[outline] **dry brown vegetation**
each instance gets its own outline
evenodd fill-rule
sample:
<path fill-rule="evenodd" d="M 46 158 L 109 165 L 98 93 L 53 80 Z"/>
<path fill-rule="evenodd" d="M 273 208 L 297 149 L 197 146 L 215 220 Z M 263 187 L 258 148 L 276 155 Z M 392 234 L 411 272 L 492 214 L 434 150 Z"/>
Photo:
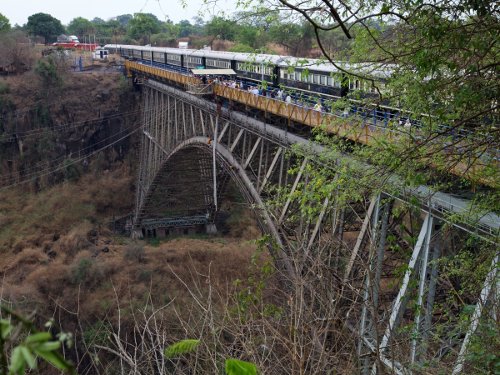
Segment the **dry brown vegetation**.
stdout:
<path fill-rule="evenodd" d="M 74 293 L 76 285 L 83 283 L 91 289 L 97 287 L 104 278 L 119 286 L 128 283 L 134 285 L 138 278 L 147 285 L 164 285 L 162 278 L 167 277 L 169 268 L 183 276 L 187 276 L 183 270 L 185 264 L 207 265 L 211 262 L 216 269 L 224 270 L 221 280 L 235 278 L 237 273 L 228 263 L 242 261 L 241 256 L 247 257 L 254 247 L 247 241 L 242 243 L 236 238 L 202 240 L 196 239 L 177 239 L 163 243 L 157 247 L 145 246 L 144 260 L 140 262 L 125 256 L 129 242 L 128 238 L 115 237 L 108 229 L 109 219 L 114 215 L 119 216 L 131 211 L 134 191 L 128 168 L 124 167 L 98 176 L 90 173 L 75 183 L 67 182 L 37 194 L 13 190 L 0 192 L 0 250 L 2 254 L 0 265 L 4 298 L 11 300 L 23 300 L 42 301 L 47 298 L 58 298 L 66 293 Z M 79 278 L 74 276 L 83 260 L 87 260 L 91 263 Z M 102 298 L 91 298 L 97 302 Z M 82 293 L 88 292 L 83 288 Z"/>
<path fill-rule="evenodd" d="M 88 367 L 83 340 L 88 340 L 97 324 L 108 324 L 111 328 L 116 326 L 120 306 L 121 322 L 125 329 L 133 326 L 134 317 L 148 302 L 160 305 L 171 303 L 176 308 L 166 311 L 164 324 L 174 338 L 179 331 L 178 314 L 189 316 L 193 301 L 185 283 L 190 286 L 197 285 L 201 293 L 210 286 L 204 282 L 210 268 L 212 286 L 222 295 L 228 293 L 234 280 L 248 277 L 248 262 L 255 249 L 255 243 L 251 240 L 231 237 L 221 238 L 175 238 L 156 244 L 134 242 L 128 238 L 114 235 L 107 227 L 111 216 L 129 212 L 133 201 L 133 180 L 126 166 L 105 173 L 84 175 L 78 182 L 66 182 L 36 194 L 20 190 L 0 191 L 0 252 L 1 299 L 9 302 L 25 313 L 36 311 L 39 323 L 55 318 L 58 328 L 75 333 L 77 343 L 74 353 L 69 354 L 83 369 Z"/>
<path fill-rule="evenodd" d="M 238 206 L 230 217 L 227 237 L 176 238 L 157 243 L 135 242 L 126 237 L 113 234 L 109 228 L 112 218 L 129 214 L 133 209 L 135 190 L 134 159 L 136 144 L 132 142 L 90 158 L 87 166 L 76 164 L 77 178 L 47 176 L 42 176 L 35 182 L 0 190 L 0 302 L 10 304 L 19 312 L 34 317 L 40 328 L 46 320 L 55 319 L 57 329 L 74 333 L 76 346 L 68 355 L 82 370 L 93 372 L 88 353 L 93 344 L 93 335 L 102 326 L 117 327 L 117 314 L 124 327 L 132 328 L 135 315 L 148 303 L 159 305 L 170 303 L 176 309 L 167 311 L 165 323 L 174 338 L 179 326 L 176 314 L 191 315 L 193 300 L 186 286 L 197 285 L 198 291 L 202 293 L 210 287 L 204 281 L 209 269 L 212 276 L 210 286 L 216 288 L 221 295 L 227 295 L 234 280 L 247 277 L 249 260 L 256 247 L 253 241 L 259 234 L 253 219 L 243 205 Z M 44 87 L 35 71 L 1 77 L 3 112 L 6 120 L 0 129 L 6 134 L 29 131 L 40 128 L 82 122 L 137 108 L 138 101 L 120 74 L 105 64 L 87 72 L 73 72 L 69 62 L 58 67 L 63 83 L 57 89 Z M 22 181 L 23 169 L 36 167 L 45 158 L 44 167 L 53 159 L 71 156 L 74 148 L 82 147 L 83 139 L 90 144 L 99 140 L 94 134 L 106 137 L 116 129 L 130 128 L 133 118 L 86 125 L 71 132 L 53 135 L 54 148 L 43 146 L 38 136 L 4 143 L 3 153 L 0 157 L 0 172 L 14 181 Z M 41 373 L 51 373 L 45 369 Z"/>

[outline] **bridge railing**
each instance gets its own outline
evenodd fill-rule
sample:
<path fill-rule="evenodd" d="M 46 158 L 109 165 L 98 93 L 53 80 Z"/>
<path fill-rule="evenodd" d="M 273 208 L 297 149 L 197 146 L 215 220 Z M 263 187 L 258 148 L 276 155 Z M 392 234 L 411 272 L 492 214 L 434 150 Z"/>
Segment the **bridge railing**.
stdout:
<path fill-rule="evenodd" d="M 202 82 L 197 78 L 175 72 L 159 68 L 152 66 L 145 65 L 138 62 L 132 61 L 126 61 L 125 66 L 128 73 L 133 70 L 156 77 L 185 85 L 196 85 Z"/>
<path fill-rule="evenodd" d="M 212 83 L 210 87 L 216 95 L 287 119 L 291 122 L 296 122 L 312 127 L 321 127 L 326 131 L 365 145 L 374 145 L 385 139 L 392 142 L 398 139 L 404 139 L 410 136 L 410 140 L 417 142 L 426 138 L 422 130 L 408 121 L 401 127 L 396 116 L 394 119 L 385 118 L 382 122 L 378 117 L 375 109 L 371 116 L 364 108 L 356 108 L 355 112 L 330 112 L 322 111 L 262 95 L 257 95 L 251 92 L 217 83 Z M 457 161 L 452 161 L 450 155 L 445 155 L 450 162 L 449 172 L 494 187 L 498 187 L 499 183 L 494 176 L 486 176 L 483 172 L 487 169 L 498 170 L 500 159 L 497 154 L 497 150 L 482 153 L 481 158 L 471 154 L 467 157 L 459 157 Z M 125 61 L 126 71 L 137 71 L 150 76 L 184 85 L 188 91 L 193 90 L 192 94 L 201 94 L 200 90 L 204 87 L 200 79 L 181 73 L 132 61 Z M 468 137 L 458 141 L 454 140 L 452 149 L 443 144 L 441 137 L 438 143 L 430 144 L 430 151 L 442 152 L 452 154 L 456 154 L 461 149 L 468 149 Z M 433 165 L 433 161 L 429 159 L 429 165 Z"/>

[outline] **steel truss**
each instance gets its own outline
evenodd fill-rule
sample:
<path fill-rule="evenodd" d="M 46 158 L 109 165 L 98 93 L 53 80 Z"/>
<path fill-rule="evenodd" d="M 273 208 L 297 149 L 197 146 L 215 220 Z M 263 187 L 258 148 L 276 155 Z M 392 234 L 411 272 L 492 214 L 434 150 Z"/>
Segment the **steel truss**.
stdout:
<path fill-rule="evenodd" d="M 323 199 L 315 218 L 303 219 L 296 193 L 308 189 L 309 169 L 315 165 L 315 155 L 322 151 L 321 147 L 290 133 L 241 114 L 218 109 L 215 104 L 155 81 L 145 80 L 143 87 L 144 113 L 134 226 L 138 228 L 149 223 L 158 223 L 168 210 L 181 217 L 206 213 L 212 218 L 228 178 L 232 178 L 258 214 L 262 228 L 272 236 L 280 252 L 277 256 L 286 259 L 291 251 L 301 250 L 306 254 L 312 254 L 316 248 L 327 246 L 339 248 L 337 257 L 344 256 L 347 262 L 336 262 L 339 279 L 357 305 L 349 310 L 345 323 L 358 336 L 358 353 L 363 373 L 392 372 L 398 374 L 410 373 L 434 360 L 449 363 L 456 375 L 463 370 L 470 341 L 481 321 L 484 305 L 499 302 L 491 295 L 498 296 L 498 255 L 494 257 L 482 289 L 478 292 L 473 315 L 464 334 L 451 337 L 436 329 L 443 306 L 442 295 L 446 293 L 445 286 L 439 280 L 441 254 L 460 251 L 467 246 L 465 239 L 466 231 L 477 233 L 477 246 L 494 246 L 500 221 L 495 214 L 485 215 L 474 229 L 469 223 L 446 225 L 447 215 L 467 210 L 467 203 L 442 193 L 434 193 L 422 186 L 407 192 L 422 201 L 421 211 L 395 215 L 405 206 L 401 202 L 408 199 L 407 195 L 396 197 L 380 192 L 365 201 L 339 206 L 335 191 Z M 289 151 L 292 144 L 306 145 L 311 152 L 301 156 Z M 413 246 L 406 240 L 402 226 L 417 239 Z M 404 274 L 394 276 L 395 265 L 404 268 Z M 294 267 L 285 261 L 287 272 L 295 272 Z M 292 165 L 296 167 L 293 174 L 289 172 Z M 162 208 L 162 199 L 168 203 Z"/>

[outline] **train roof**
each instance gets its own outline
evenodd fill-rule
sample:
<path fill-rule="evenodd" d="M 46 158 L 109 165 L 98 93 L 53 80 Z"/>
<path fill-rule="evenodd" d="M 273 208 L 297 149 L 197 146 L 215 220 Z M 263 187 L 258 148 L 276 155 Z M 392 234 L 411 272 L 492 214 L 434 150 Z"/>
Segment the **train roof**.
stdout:
<path fill-rule="evenodd" d="M 334 61 L 335 65 L 324 59 L 301 58 L 289 56 L 221 51 L 216 51 L 200 49 L 184 49 L 165 47 L 159 47 L 113 44 L 108 44 L 104 48 L 123 48 L 135 50 L 144 50 L 188 56 L 202 57 L 226 60 L 231 60 L 253 64 L 277 65 L 281 68 L 289 68 L 302 70 L 307 69 L 314 72 L 331 73 L 336 73 L 344 71 L 372 76 L 377 78 L 386 79 L 390 77 L 393 71 L 391 66 L 374 63 L 351 63 L 343 61 Z"/>

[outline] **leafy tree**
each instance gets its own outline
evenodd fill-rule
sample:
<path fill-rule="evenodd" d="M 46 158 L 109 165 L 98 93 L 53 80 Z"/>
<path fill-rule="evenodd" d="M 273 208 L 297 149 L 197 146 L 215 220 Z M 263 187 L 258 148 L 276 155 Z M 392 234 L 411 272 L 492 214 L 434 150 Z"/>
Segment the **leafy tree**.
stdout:
<path fill-rule="evenodd" d="M 234 21 L 223 18 L 224 17 L 214 16 L 210 21 L 206 23 L 205 27 L 207 35 L 212 37 L 213 39 L 217 39 L 234 40 L 236 32 L 236 25 Z"/>
<path fill-rule="evenodd" d="M 182 38 L 191 35 L 193 31 L 193 25 L 187 20 L 181 20 L 177 25 L 179 28 L 179 32 L 178 36 Z"/>
<path fill-rule="evenodd" d="M 103 24 L 98 25 L 97 32 L 98 36 L 102 39 L 103 38 L 107 40 L 111 40 L 112 37 L 116 37 L 118 35 L 122 35 L 126 33 L 126 29 L 119 21 L 112 19 L 110 20 L 109 20 Z"/>
<path fill-rule="evenodd" d="M 4 15 L 0 13 L 0 33 L 10 30 L 10 24 L 8 18 L 4 16 Z"/>
<path fill-rule="evenodd" d="M 294 53 L 294 46 L 304 40 L 304 36 L 311 35 L 325 58 L 353 80 L 363 80 L 379 93 L 364 101 L 392 105 L 410 113 L 416 126 L 405 132 L 407 142 L 392 143 L 393 147 L 381 147 L 371 151 L 379 161 L 399 160 L 383 170 L 387 173 L 397 172 L 409 176 L 425 168 L 427 176 L 420 183 L 426 180 L 443 181 L 433 172 L 455 170 L 474 184 L 485 183 L 498 188 L 498 168 L 495 164 L 495 155 L 500 147 L 498 99 L 500 92 L 496 71 L 498 67 L 498 33 L 500 26 L 496 5 L 489 1 L 472 1 L 451 2 L 444 0 L 417 2 L 410 0 L 391 0 L 375 1 L 355 0 L 346 2 L 302 0 L 272 0 L 266 3 L 270 14 L 282 14 L 283 22 L 273 25 L 270 31 L 271 36 Z M 339 55 L 338 46 L 351 46 L 348 56 Z M 347 58 L 360 65 L 337 64 L 338 60 Z M 302 35 L 299 27 L 305 21 L 310 31 Z M 337 44 L 330 44 L 331 32 L 336 32 Z M 254 0 L 253 5 L 259 7 L 262 2 Z"/>
<path fill-rule="evenodd" d="M 46 13 L 38 13 L 28 17 L 28 22 L 26 26 L 28 32 L 34 35 L 40 36 L 44 37 L 46 43 L 50 42 L 55 41 L 58 35 L 64 33 L 65 29 L 59 20 Z"/>
<path fill-rule="evenodd" d="M 193 17 L 192 32 L 193 35 L 203 35 L 204 32 L 205 22 L 202 17 L 197 16 L 195 17 Z"/>
<path fill-rule="evenodd" d="M 0 309 L 2 313 L 2 319 L 0 319 L 0 374 L 7 374 L 17 375 L 25 374 L 27 369 L 28 371 L 37 369 L 39 360 L 49 363 L 59 371 L 72 374 L 76 373 L 74 367 L 65 359 L 61 353 L 61 347 L 66 343 L 69 347 L 72 343 L 72 335 L 65 333 L 60 333 L 57 339 L 53 338 L 52 334 L 48 332 L 38 331 L 32 321 L 29 320 L 4 305 L 0 305 Z M 53 324 L 49 322 L 46 326 L 49 327 Z M 9 356 L 7 350 L 11 351 Z"/>
<path fill-rule="evenodd" d="M 205 31 L 206 35 L 210 38 L 209 42 L 211 46 L 216 39 L 230 40 L 234 40 L 236 33 L 237 27 L 234 21 L 217 16 L 214 16 L 210 21 L 206 23 L 205 27 Z"/>
<path fill-rule="evenodd" d="M 48 91 L 53 88 L 58 88 L 62 85 L 63 81 L 62 77 L 58 69 L 57 63 L 55 57 L 49 56 L 46 58 L 38 61 L 35 67 L 35 72 L 40 79 L 43 88 Z"/>
<path fill-rule="evenodd" d="M 100 25 L 105 24 L 106 21 L 101 18 L 97 17 L 94 17 L 91 21 L 92 23 L 96 25 Z"/>
<path fill-rule="evenodd" d="M 229 51 L 234 52 L 253 53 L 255 53 L 255 49 L 252 47 L 248 45 L 240 43 L 237 43 L 229 49 Z"/>
<path fill-rule="evenodd" d="M 137 39 L 142 38 L 144 43 L 149 43 L 151 35 L 159 32 L 161 28 L 161 23 L 155 15 L 147 13 L 135 13 L 133 19 L 129 21 L 129 26 L 128 33 L 131 37 Z"/>
<path fill-rule="evenodd" d="M 313 36 L 311 28 L 306 24 L 300 24 L 293 22 L 289 22 L 278 19 L 274 22 L 270 28 L 269 33 L 273 41 L 285 47 L 292 56 L 299 56 L 308 51 L 312 45 L 312 36 Z"/>
<path fill-rule="evenodd" d="M 167 33 L 159 33 L 151 36 L 151 44 L 155 46 L 175 46 L 176 37 L 175 34 Z"/>
<path fill-rule="evenodd" d="M 120 15 L 116 17 L 116 21 L 118 21 L 123 27 L 127 27 L 129 23 L 133 18 L 133 15 L 129 14 L 123 14 L 125 15 Z"/>
<path fill-rule="evenodd" d="M 71 34 L 79 36 L 91 34 L 95 34 L 95 27 L 93 23 L 86 19 L 82 17 L 77 17 L 70 21 L 70 22 L 67 27 L 68 32 Z"/>
<path fill-rule="evenodd" d="M 254 49 L 261 47 L 265 43 L 267 39 L 265 34 L 260 31 L 262 30 L 250 25 L 242 25 L 237 28 L 236 33 L 235 40 L 239 41 L 243 45 L 247 45 Z"/>

